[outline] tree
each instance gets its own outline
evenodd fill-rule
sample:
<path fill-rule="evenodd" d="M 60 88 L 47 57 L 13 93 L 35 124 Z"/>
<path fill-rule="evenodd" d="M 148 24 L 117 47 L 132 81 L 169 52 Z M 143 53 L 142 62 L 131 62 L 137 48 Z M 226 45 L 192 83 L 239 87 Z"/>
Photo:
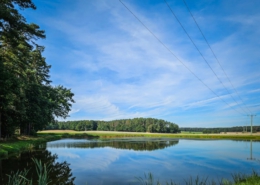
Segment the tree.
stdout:
<path fill-rule="evenodd" d="M 46 63 L 45 58 L 41 55 L 45 48 L 36 44 L 36 39 L 45 38 L 44 31 L 37 25 L 33 23 L 29 24 L 16 8 L 24 9 L 29 8 L 36 9 L 35 5 L 29 0 L 2 0 L 0 4 L 0 89 L 0 139 L 4 135 L 5 137 L 14 133 L 14 130 L 19 127 L 22 134 L 30 134 L 45 127 L 57 117 L 61 117 L 66 118 L 74 101 L 72 97 L 74 95 L 71 90 L 61 86 L 54 87 L 49 84 L 51 83 L 49 73 L 50 66 Z"/>

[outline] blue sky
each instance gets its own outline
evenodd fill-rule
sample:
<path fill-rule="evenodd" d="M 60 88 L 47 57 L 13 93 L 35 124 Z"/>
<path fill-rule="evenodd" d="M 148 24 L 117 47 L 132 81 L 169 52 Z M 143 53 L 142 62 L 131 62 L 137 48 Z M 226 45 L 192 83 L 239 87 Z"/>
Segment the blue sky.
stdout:
<path fill-rule="evenodd" d="M 79 0 L 75 1 L 65 0 L 55 0 L 49 1 L 33 0 L 37 7 L 36 11 L 28 10 L 22 11 L 28 22 L 38 23 L 46 33 L 47 38 L 38 42 L 46 47 L 44 55 L 48 64 L 52 65 L 51 76 L 54 85 L 61 84 L 71 89 L 75 94 L 75 103 L 67 120 L 109 120 L 139 117 L 150 117 L 162 119 L 176 123 L 181 127 L 225 127 L 250 124 L 249 114 L 258 114 L 260 110 L 260 15 L 259 9 L 260 1 L 254 0 L 250 1 L 236 0 L 223 1 L 211 0 L 186 0 L 186 2 L 217 58 L 217 61 L 202 36 L 182 0 L 167 0 L 167 2 L 201 53 L 202 57 L 187 36 L 167 5 L 164 0 L 142 0 L 121 0 L 164 45 L 159 42 L 123 5 L 119 0 Z M 254 124 L 259 125 L 259 115 L 254 118 Z"/>

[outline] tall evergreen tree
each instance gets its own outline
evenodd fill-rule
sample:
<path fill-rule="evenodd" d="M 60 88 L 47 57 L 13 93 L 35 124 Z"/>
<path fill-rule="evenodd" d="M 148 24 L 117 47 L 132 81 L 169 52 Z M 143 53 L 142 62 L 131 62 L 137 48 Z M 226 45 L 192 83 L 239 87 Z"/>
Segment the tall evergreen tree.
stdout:
<path fill-rule="evenodd" d="M 71 103 L 74 102 L 73 95 L 70 90 L 61 86 L 53 87 L 50 85 L 49 72 L 50 67 L 46 62 L 42 54 L 44 47 L 37 45 L 36 40 L 45 37 L 44 31 L 37 25 L 32 23 L 31 24 L 27 23 L 25 18 L 20 14 L 17 8 L 24 9 L 28 8 L 37 9 L 31 0 L 0 0 L 0 137 L 12 134 L 16 128 L 20 128 L 21 132 L 25 134 L 29 134 L 43 128 L 57 117 L 66 117 L 70 111 Z"/>

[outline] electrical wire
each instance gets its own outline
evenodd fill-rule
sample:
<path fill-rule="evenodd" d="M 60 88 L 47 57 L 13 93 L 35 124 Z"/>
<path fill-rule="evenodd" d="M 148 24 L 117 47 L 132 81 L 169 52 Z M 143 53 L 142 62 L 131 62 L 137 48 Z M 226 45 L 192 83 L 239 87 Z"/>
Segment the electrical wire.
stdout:
<path fill-rule="evenodd" d="M 186 7 L 194 21 L 196 25 L 204 39 L 211 51 L 213 55 L 220 67 L 224 73 L 225 75 L 232 87 L 235 91 L 236 95 L 237 95 L 244 105 L 246 107 L 247 111 L 251 113 L 251 112 L 247 107 L 243 100 L 242 99 L 239 95 L 236 89 L 232 83 L 230 79 L 226 73 L 224 69 L 220 63 L 215 53 L 211 47 L 208 41 L 202 31 L 196 20 L 188 6 L 185 0 L 183 0 L 184 3 Z"/>
<path fill-rule="evenodd" d="M 245 115 L 232 107 L 224 100 L 217 94 L 206 84 L 190 69 L 189 68 L 189 67 L 176 56 L 162 41 L 147 27 L 131 10 L 120 0 L 119 0 L 124 7 L 141 23 L 157 40 L 159 43 L 163 45 L 165 49 L 169 51 L 185 68 L 194 76 L 205 86 L 216 96 L 226 104 L 232 109 L 239 113 L 240 114 L 244 115 L 243 116 Z"/>
<path fill-rule="evenodd" d="M 169 5 L 166 0 L 164 0 L 164 1 L 177 21 L 180 25 L 192 43 L 203 59 L 206 63 L 213 73 L 217 78 L 222 85 L 228 93 L 237 104 L 243 111 L 244 112 L 247 114 L 249 113 L 243 109 L 240 105 L 234 98 L 230 92 L 226 87 L 222 81 L 218 76 L 211 66 L 210 66 L 208 62 L 204 56 L 195 43 L 186 30 L 178 18 L 175 14 L 171 7 Z"/>

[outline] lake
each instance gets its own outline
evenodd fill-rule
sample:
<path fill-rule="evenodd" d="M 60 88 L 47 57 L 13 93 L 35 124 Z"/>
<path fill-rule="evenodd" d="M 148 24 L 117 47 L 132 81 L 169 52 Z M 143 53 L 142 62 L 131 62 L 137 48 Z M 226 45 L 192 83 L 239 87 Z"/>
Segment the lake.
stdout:
<path fill-rule="evenodd" d="M 260 142 L 224 140 L 202 140 L 182 139 L 160 138 L 123 138 L 118 139 L 97 140 L 79 139 L 64 139 L 46 143 L 48 144 L 39 146 L 36 150 L 28 151 L 1 161 L 0 166 L 1 178 L 6 178 L 6 174 L 13 170 L 27 168 L 31 168 L 30 174 L 33 179 L 34 174 L 32 158 L 40 159 L 44 162 L 51 162 L 54 171 L 51 174 L 53 179 L 53 183 L 61 182 L 65 184 L 87 185 L 114 185 L 118 184 L 123 185 L 134 185 L 139 184 L 138 177 L 145 179 L 145 174 L 152 173 L 155 179 L 163 183 L 171 181 L 182 184 L 191 177 L 195 179 L 197 175 L 201 178 L 213 179 L 218 182 L 223 178 L 232 179 L 232 174 L 239 173 L 249 174 L 254 170 L 260 174 Z"/>

